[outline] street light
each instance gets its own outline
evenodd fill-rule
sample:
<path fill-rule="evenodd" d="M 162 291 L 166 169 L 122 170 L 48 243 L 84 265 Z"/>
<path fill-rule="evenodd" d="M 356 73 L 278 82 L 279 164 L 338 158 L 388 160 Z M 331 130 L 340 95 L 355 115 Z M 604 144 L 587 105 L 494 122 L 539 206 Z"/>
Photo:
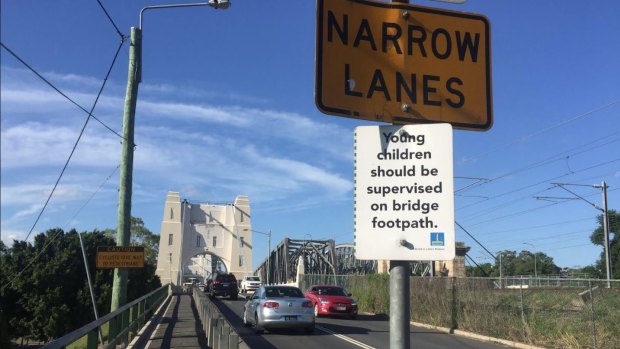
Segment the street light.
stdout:
<path fill-rule="evenodd" d="M 271 243 L 271 238 L 272 234 L 270 229 L 268 233 L 267 233 L 250 229 L 245 229 L 243 230 L 248 230 L 252 232 L 257 233 L 268 236 L 268 245 L 267 264 L 267 268 L 266 273 L 267 275 L 266 282 L 267 286 L 270 282 L 270 267 Z"/>
<path fill-rule="evenodd" d="M 138 85 L 141 80 L 142 42 L 142 23 L 143 15 L 146 10 L 154 9 L 207 6 L 217 9 L 227 9 L 230 5 L 229 0 L 211 0 L 204 3 L 180 4 L 149 6 L 142 9 L 140 13 L 140 28 L 131 27 L 127 86 L 124 105 L 123 126 L 123 136 L 119 188 L 119 199 L 117 221 L 117 246 L 128 246 L 130 242 L 131 205 L 132 187 L 133 165 L 134 134 L 135 114 L 137 101 Z M 114 272 L 113 286 L 111 304 L 111 311 L 115 310 L 126 303 L 127 286 L 128 276 L 127 269 L 116 268 Z"/>
<path fill-rule="evenodd" d="M 537 278 L 537 257 L 536 252 L 533 252 L 534 256 L 534 264 L 535 278 Z M 533 244 L 524 242 L 523 244 L 531 246 L 535 251 L 536 247 Z"/>

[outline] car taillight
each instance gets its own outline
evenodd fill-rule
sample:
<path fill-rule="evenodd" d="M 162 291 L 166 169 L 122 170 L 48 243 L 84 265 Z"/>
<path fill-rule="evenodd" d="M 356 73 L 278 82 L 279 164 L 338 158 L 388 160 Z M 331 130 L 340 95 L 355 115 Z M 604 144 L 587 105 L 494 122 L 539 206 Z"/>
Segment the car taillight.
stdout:
<path fill-rule="evenodd" d="M 215 285 L 222 283 L 218 280 L 216 280 L 212 283 L 217 284 Z"/>
<path fill-rule="evenodd" d="M 305 308 L 312 308 L 313 306 L 312 307 L 312 302 L 308 301 L 306 301 L 302 303 L 302 307 Z"/>
<path fill-rule="evenodd" d="M 263 307 L 268 308 L 279 308 L 279 304 L 278 302 L 268 301 L 263 304 Z"/>

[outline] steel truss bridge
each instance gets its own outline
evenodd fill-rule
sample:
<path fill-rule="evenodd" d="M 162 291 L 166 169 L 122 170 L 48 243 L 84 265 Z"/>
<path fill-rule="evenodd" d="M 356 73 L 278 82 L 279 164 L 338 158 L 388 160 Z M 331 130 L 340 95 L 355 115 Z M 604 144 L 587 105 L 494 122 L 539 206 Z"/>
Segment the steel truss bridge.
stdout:
<path fill-rule="evenodd" d="M 298 240 L 285 238 L 255 270 L 255 274 L 261 276 L 261 279 L 272 284 L 288 283 L 296 280 L 297 270 L 302 267 L 298 263 L 303 262 L 303 274 L 332 275 L 359 275 L 377 273 L 378 269 L 378 264 L 376 260 L 359 260 L 355 258 L 354 244 L 343 244 L 335 245 L 334 240 Z M 432 275 L 432 262 L 412 262 L 412 275 L 425 276 Z"/>

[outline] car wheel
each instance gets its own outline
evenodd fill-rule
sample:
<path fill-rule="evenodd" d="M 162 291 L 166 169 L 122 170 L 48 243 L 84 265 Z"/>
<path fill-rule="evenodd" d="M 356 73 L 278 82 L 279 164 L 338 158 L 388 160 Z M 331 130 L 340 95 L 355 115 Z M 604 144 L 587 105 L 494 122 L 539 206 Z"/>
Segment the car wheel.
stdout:
<path fill-rule="evenodd" d="M 257 314 L 255 314 L 255 317 L 254 330 L 256 334 L 263 334 L 264 332 L 264 330 L 259 327 L 259 323 Z"/>
<path fill-rule="evenodd" d="M 312 334 L 314 331 L 315 327 L 314 322 L 312 325 L 305 328 L 304 327 L 304 332 L 307 334 Z"/>
<path fill-rule="evenodd" d="M 357 318 L 355 317 L 358 315 L 353 314 L 349 316 L 349 319 L 353 320 Z"/>
<path fill-rule="evenodd" d="M 319 316 L 319 314 L 318 303 L 314 305 L 314 314 L 317 319 Z"/>
<path fill-rule="evenodd" d="M 243 323 L 243 324 L 245 327 L 249 327 L 251 325 L 247 319 L 247 315 L 246 310 L 244 307 Z"/>

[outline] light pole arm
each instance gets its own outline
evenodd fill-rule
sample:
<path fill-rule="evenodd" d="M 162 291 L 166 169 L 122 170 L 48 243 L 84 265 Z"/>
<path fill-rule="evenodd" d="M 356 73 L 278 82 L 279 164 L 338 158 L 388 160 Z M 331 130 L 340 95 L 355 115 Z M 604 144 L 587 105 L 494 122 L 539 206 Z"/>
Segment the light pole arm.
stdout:
<path fill-rule="evenodd" d="M 140 12 L 139 25 L 139 29 L 142 29 L 143 25 L 143 18 L 145 11 L 149 10 L 158 9 L 174 8 L 189 7 L 210 6 L 217 9 L 219 8 L 226 9 L 227 7 L 221 6 L 224 2 L 220 2 L 210 1 L 211 2 L 192 3 L 176 4 L 158 5 L 148 6 L 143 8 Z M 230 4 L 226 2 L 225 3 Z"/>
<path fill-rule="evenodd" d="M 174 8 L 191 7 L 199 7 L 208 6 L 212 7 L 216 9 L 226 9 L 231 6 L 229 0 L 210 0 L 209 2 L 189 3 L 174 4 L 158 5 L 149 6 L 145 7 L 140 11 L 139 22 L 139 31 L 141 34 L 143 27 L 143 20 L 144 14 L 147 10 L 164 9 Z M 141 82 L 142 61 L 142 51 L 141 44 L 139 50 L 137 53 L 137 65 L 136 80 L 138 83 Z"/>

